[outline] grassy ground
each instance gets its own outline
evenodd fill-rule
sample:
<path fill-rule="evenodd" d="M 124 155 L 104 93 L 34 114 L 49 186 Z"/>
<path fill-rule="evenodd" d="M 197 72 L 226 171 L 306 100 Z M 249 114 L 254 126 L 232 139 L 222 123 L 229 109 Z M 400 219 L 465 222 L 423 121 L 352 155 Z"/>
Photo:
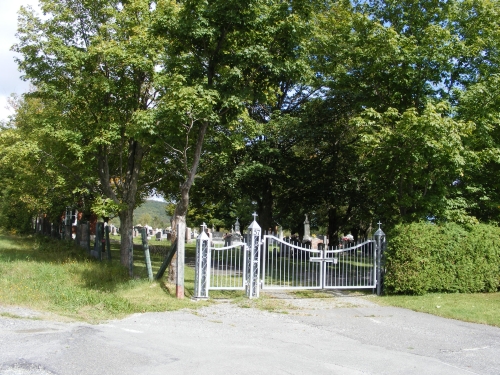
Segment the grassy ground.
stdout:
<path fill-rule="evenodd" d="M 95 322 L 122 317 L 135 312 L 162 311 L 201 307 L 211 302 L 193 302 L 189 297 L 193 296 L 194 282 L 194 268 L 185 266 L 185 300 L 175 299 L 175 286 L 165 282 L 165 278 L 151 283 L 147 280 L 147 272 L 142 251 L 134 250 L 134 279 L 130 281 L 127 271 L 119 265 L 119 246 L 116 242 L 111 245 L 112 261 L 99 262 L 87 256 L 86 251 L 66 242 L 54 240 L 43 237 L 30 237 L 12 236 L 0 233 L 0 305 L 15 305 L 42 311 L 47 311 L 73 319 Z M 370 297 L 370 301 L 389 306 L 396 306 L 449 318 L 491 325 L 500 327 L 500 293 L 488 294 L 430 294 L 422 296 L 385 296 L 377 298 Z M 211 301 L 229 300 L 243 308 L 252 307 L 269 311 L 286 313 L 294 308 L 286 302 L 267 298 L 264 293 L 260 299 L 248 300 L 243 291 L 215 291 L 210 291 Z M 295 297 L 304 298 L 332 298 L 331 294 L 320 291 L 305 291 L 294 292 Z M 163 261 L 163 254 L 151 252 L 151 257 L 154 276 Z M 194 260 L 195 252 L 195 243 L 186 245 L 186 260 L 188 264 Z M 163 246 L 170 249 L 170 243 L 152 241 L 149 246 Z"/>
<path fill-rule="evenodd" d="M 448 318 L 500 327 L 500 293 L 455 294 L 429 294 L 421 296 L 385 296 L 375 299 L 369 299 L 381 305 L 400 307 Z"/>
<path fill-rule="evenodd" d="M 21 306 L 38 310 L 47 311 L 70 318 L 92 322 L 121 317 L 137 312 L 174 310 L 184 308 L 197 308 L 206 303 L 194 302 L 188 298 L 193 295 L 194 279 L 194 270 L 187 266 L 185 270 L 185 278 L 186 300 L 175 299 L 175 286 L 167 284 L 164 279 L 150 283 L 147 279 L 147 274 L 143 254 L 136 251 L 134 255 L 134 273 L 137 277 L 130 281 L 126 270 L 119 265 L 119 249 L 117 244 L 112 246 L 112 261 L 99 262 L 87 256 L 86 251 L 66 242 L 42 237 L 20 237 L 0 234 L 0 304 Z M 153 271 L 154 275 L 161 264 L 162 255 L 152 256 Z"/>

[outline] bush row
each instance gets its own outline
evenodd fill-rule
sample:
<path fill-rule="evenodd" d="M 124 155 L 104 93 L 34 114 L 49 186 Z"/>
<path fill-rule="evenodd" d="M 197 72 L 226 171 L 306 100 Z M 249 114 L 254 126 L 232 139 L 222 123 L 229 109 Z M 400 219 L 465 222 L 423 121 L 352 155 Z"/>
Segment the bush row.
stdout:
<path fill-rule="evenodd" d="M 385 254 L 386 273 L 384 279 L 384 289 L 387 294 L 422 294 L 430 292 L 460 292 L 464 293 L 481 292 L 494 292 L 500 289 L 500 228 L 491 225 L 479 224 L 465 228 L 453 223 L 438 225 L 427 223 L 414 223 L 397 226 L 388 237 L 388 247 Z"/>

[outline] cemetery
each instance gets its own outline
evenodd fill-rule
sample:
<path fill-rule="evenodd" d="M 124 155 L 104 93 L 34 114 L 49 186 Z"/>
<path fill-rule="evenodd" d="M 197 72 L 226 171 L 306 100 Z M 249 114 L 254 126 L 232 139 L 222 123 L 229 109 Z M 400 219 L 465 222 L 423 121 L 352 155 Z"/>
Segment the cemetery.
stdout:
<path fill-rule="evenodd" d="M 325 235 L 311 235 L 310 222 L 306 213 L 303 225 L 303 236 L 293 235 L 285 237 L 281 226 L 276 232 L 262 231 L 256 220 L 257 214 L 253 213 L 254 220 L 247 230 L 242 229 L 238 217 L 228 232 L 218 231 L 203 224 L 199 230 L 187 227 L 183 229 L 184 234 L 182 244 L 195 244 L 196 250 L 193 258 L 182 260 L 195 268 L 195 285 L 194 298 L 209 298 L 209 290 L 243 290 L 249 298 L 259 297 L 259 290 L 274 289 L 371 289 L 378 294 L 382 294 L 382 281 L 383 274 L 381 265 L 386 238 L 380 228 L 375 234 L 379 240 L 370 239 L 355 241 L 350 234 L 332 241 Z M 112 261 L 111 242 L 117 242 L 113 237 L 119 236 L 119 228 L 106 222 L 99 222 L 95 216 L 92 222 L 79 220 L 83 217 L 76 209 L 67 208 L 58 230 L 55 225 L 40 219 L 35 220 L 34 228 L 37 233 L 49 235 L 65 240 L 69 239 L 87 252 L 89 256 L 101 261 Z M 138 241 L 134 243 L 132 252 L 136 254 L 144 254 L 144 261 L 149 279 L 153 280 L 151 257 L 163 260 L 162 265 L 154 278 L 161 278 L 178 250 L 179 244 L 172 246 L 172 230 L 167 228 L 154 228 L 148 225 L 136 224 L 132 230 L 132 237 Z M 43 227 L 50 228 L 50 232 L 44 231 Z"/>
<path fill-rule="evenodd" d="M 465 292 L 495 291 L 498 287 L 496 261 L 496 245 L 483 246 L 483 254 L 466 252 L 474 245 L 473 236 L 469 236 L 460 252 L 465 252 L 469 261 L 458 260 L 453 269 L 445 270 L 437 263 L 434 275 L 429 267 L 416 273 L 404 268 L 413 265 L 403 258 L 397 259 L 404 251 L 400 244 L 402 234 L 396 235 L 388 257 L 384 255 L 390 242 L 381 228 L 381 222 L 371 238 L 355 238 L 350 232 L 332 240 L 325 234 L 311 234 L 309 215 L 304 216 L 302 235 L 294 234 L 284 235 L 285 231 L 279 226 L 273 231 L 263 231 L 256 220 L 258 215 L 254 214 L 254 221 L 246 228 L 242 228 L 238 217 L 228 230 L 217 231 L 213 224 L 210 228 L 204 224 L 198 228 L 184 227 L 182 246 L 177 241 L 172 245 L 172 228 L 154 228 L 148 225 L 137 224 L 132 229 L 134 259 L 142 263 L 150 279 L 160 279 L 179 262 L 177 251 L 188 249 L 180 263 L 192 268 L 195 274 L 193 298 L 200 299 L 209 298 L 210 291 L 225 290 L 242 291 L 250 298 L 258 298 L 260 291 L 273 290 L 324 290 L 333 289 L 370 290 L 378 295 L 386 293 L 423 293 L 434 290 L 460 291 Z M 39 217 L 33 221 L 33 231 L 64 240 L 70 239 L 90 256 L 101 261 L 112 261 L 112 244 L 119 245 L 120 230 L 115 225 L 97 221 L 96 216 L 92 222 L 80 220 L 81 216 L 77 210 L 68 208 L 59 225 L 51 223 L 45 218 Z M 484 232 L 486 227 L 478 227 L 482 238 L 494 238 L 495 234 Z M 444 274 L 449 276 L 447 283 L 433 281 L 439 275 L 441 281 Z M 477 271 L 471 274 L 466 262 L 474 263 Z M 432 227 L 420 226 L 422 234 Z M 177 279 L 175 283 L 182 286 L 185 280 Z M 483 259 L 492 259 L 493 263 L 483 263 Z M 407 238 L 409 244 L 416 239 Z M 151 258 L 157 266 L 152 267 Z M 449 257 L 462 257 L 457 254 Z M 421 267 L 415 264 L 411 267 Z"/>
<path fill-rule="evenodd" d="M 121 374 L 194 373 L 434 374 L 499 373 L 500 233 L 500 0 L 378 1 L 122 1 L 40 0 L 39 7 L 20 2 L 10 49 L 22 81 L 30 88 L 19 94 L 1 94 L 11 113 L 0 120 L 0 320 L 6 340 L 0 340 L 0 373 L 32 374 L 99 373 Z"/>
<path fill-rule="evenodd" d="M 226 1 L 202 2 L 194 10 L 189 2 L 137 3 L 82 4 L 66 10 L 60 0 L 47 0 L 43 16 L 31 8 L 21 10 L 13 53 L 24 80 L 31 85 L 30 92 L 10 99 L 14 114 L 0 123 L 0 227 L 9 233 L 31 236 L 37 241 L 60 240 L 54 244 L 100 265 L 102 270 L 119 265 L 130 281 L 143 280 L 167 289 L 179 299 L 187 297 L 201 301 L 231 290 L 257 300 L 261 292 L 353 290 L 380 295 L 425 295 L 429 293 L 498 293 L 500 289 L 500 189 L 496 181 L 500 163 L 498 50 L 498 1 L 403 3 L 379 2 L 313 2 L 304 7 L 277 2 L 242 3 L 241 8 L 229 9 Z M 147 199 L 154 197 L 164 201 L 158 212 Z M 142 205 L 151 205 L 143 217 L 133 213 Z"/>

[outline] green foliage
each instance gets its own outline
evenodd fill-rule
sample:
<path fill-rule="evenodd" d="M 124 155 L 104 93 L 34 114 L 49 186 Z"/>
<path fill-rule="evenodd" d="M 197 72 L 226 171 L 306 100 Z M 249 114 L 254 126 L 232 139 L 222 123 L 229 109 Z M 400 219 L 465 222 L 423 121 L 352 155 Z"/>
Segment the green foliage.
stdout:
<path fill-rule="evenodd" d="M 449 111 L 449 107 L 445 102 L 434 104 L 427 104 L 420 115 L 414 107 L 401 113 L 392 108 L 382 114 L 372 110 L 365 111 L 361 119 L 355 119 L 361 136 L 358 148 L 361 158 L 360 165 L 364 165 L 370 180 L 374 185 L 373 193 L 377 194 L 377 203 L 382 205 L 384 213 L 377 210 L 379 215 L 386 218 L 386 222 L 395 216 L 405 221 L 414 221 L 429 216 L 443 218 L 445 211 L 446 198 L 455 188 L 451 182 L 461 174 L 465 163 L 462 139 L 471 133 L 471 126 L 456 120 L 446 115 Z"/>
<path fill-rule="evenodd" d="M 251 211 L 258 211 L 260 223 L 265 229 L 280 224 L 294 231 L 301 230 L 304 212 L 310 214 L 311 226 L 327 228 L 332 239 L 341 232 L 366 233 L 379 218 L 387 226 L 433 217 L 436 222 L 454 222 L 466 225 L 500 222 L 500 145 L 499 118 L 500 48 L 499 1 L 482 0 L 395 1 L 391 0 L 278 2 L 266 0 L 160 1 L 153 6 L 149 0 L 87 2 L 82 0 L 41 0 L 45 16 L 39 17 L 29 9 L 20 10 L 18 42 L 13 48 L 18 54 L 20 68 L 35 88 L 0 134 L 0 188 L 4 203 L 0 220 L 15 222 L 13 214 L 20 210 L 60 215 L 61 206 L 79 203 L 103 216 L 118 211 L 125 225 L 132 225 L 132 208 L 154 189 L 177 204 L 176 215 L 188 215 L 188 224 L 197 226 L 203 222 L 230 227 L 238 216 L 243 227 Z M 162 217 L 151 212 L 148 221 L 161 223 Z"/>
<path fill-rule="evenodd" d="M 417 223 L 399 225 L 388 235 L 389 241 L 388 248 L 386 252 L 386 272 L 384 283 L 385 289 L 388 294 L 415 294 L 420 295 L 431 292 L 458 292 L 462 293 L 485 292 L 494 292 L 500 289 L 500 228 L 490 225 L 480 224 L 463 227 L 453 223 L 437 225 L 429 223 L 421 222 Z"/>
<path fill-rule="evenodd" d="M 96 197 L 93 203 L 91 208 L 92 212 L 96 214 L 100 218 L 109 217 L 107 218 L 114 217 L 120 210 L 120 205 L 115 202 L 109 198 Z"/>

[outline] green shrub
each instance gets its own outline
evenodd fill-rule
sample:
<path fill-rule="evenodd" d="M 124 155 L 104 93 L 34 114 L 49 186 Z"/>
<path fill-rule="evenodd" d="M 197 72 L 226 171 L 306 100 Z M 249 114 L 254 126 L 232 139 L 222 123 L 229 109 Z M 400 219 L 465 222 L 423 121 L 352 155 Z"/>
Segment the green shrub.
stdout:
<path fill-rule="evenodd" d="M 430 292 L 459 292 L 463 293 L 482 292 L 494 292 L 500 289 L 500 228 L 490 225 L 480 224 L 464 227 L 451 223 L 440 225 L 428 223 L 414 223 L 397 226 L 388 237 L 388 246 L 385 259 L 386 271 L 384 279 L 384 289 L 387 294 L 424 294 Z"/>

